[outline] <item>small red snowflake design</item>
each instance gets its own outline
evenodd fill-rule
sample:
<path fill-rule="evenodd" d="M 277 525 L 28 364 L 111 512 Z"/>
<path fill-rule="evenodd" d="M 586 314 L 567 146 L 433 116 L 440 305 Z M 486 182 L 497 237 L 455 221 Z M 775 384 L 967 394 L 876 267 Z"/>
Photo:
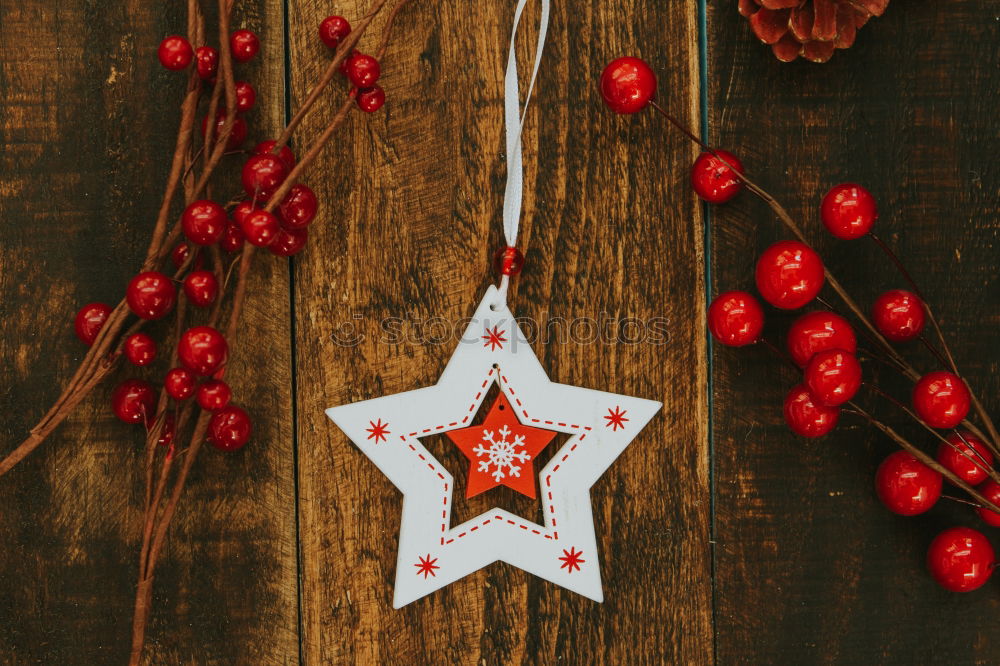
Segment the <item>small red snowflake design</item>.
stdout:
<path fill-rule="evenodd" d="M 365 430 L 369 433 L 368 440 L 374 439 L 376 444 L 382 441 L 387 441 L 387 435 L 391 433 L 387 429 L 388 423 L 382 423 L 380 418 L 375 422 L 370 421 L 371 427 Z"/>
<path fill-rule="evenodd" d="M 425 581 L 429 575 L 432 577 L 436 575 L 434 570 L 441 568 L 435 564 L 438 558 L 431 558 L 430 553 L 425 557 L 418 557 L 418 563 L 413 565 L 418 568 L 417 575 L 423 574 Z"/>
<path fill-rule="evenodd" d="M 495 350 L 503 347 L 503 343 L 507 342 L 503 331 L 500 331 L 498 327 L 494 326 L 492 330 L 486 328 L 486 334 L 481 337 L 484 341 L 484 347 L 490 347 L 491 351 Z"/>
<path fill-rule="evenodd" d="M 568 570 L 568 573 L 572 573 L 575 570 L 579 571 L 582 568 L 579 566 L 587 561 L 581 558 L 582 551 L 576 551 L 575 547 L 571 547 L 569 551 L 563 550 L 564 555 L 558 558 L 563 562 L 560 568 L 564 568 Z"/>
<path fill-rule="evenodd" d="M 630 420 L 624 416 L 627 414 L 627 410 L 623 410 L 617 406 L 613 410 L 608 408 L 608 415 L 603 416 L 608 422 L 605 427 L 612 427 L 613 431 L 617 431 L 617 429 L 625 427 L 624 423 Z"/>

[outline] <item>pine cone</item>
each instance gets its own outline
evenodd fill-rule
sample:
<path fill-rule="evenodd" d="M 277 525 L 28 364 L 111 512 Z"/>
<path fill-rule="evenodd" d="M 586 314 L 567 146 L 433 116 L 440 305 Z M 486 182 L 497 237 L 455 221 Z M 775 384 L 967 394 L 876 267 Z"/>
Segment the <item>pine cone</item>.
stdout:
<path fill-rule="evenodd" d="M 853 44 L 857 31 L 873 16 L 881 16 L 890 0 L 738 0 L 740 13 L 749 20 L 753 32 L 764 43 L 770 45 L 776 57 L 785 62 L 789 62 L 801 56 L 814 62 L 827 62 L 836 49 L 848 48 Z"/>

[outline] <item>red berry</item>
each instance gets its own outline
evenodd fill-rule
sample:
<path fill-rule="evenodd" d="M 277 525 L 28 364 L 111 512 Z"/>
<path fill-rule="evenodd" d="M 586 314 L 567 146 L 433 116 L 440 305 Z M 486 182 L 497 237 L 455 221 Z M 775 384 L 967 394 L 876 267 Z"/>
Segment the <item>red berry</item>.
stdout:
<path fill-rule="evenodd" d="M 213 328 L 208 326 L 198 326 L 187 330 L 182 335 L 178 343 L 178 356 L 185 367 L 199 375 L 207 376 L 213 374 L 226 362 L 228 354 L 228 345 L 223 335 Z"/>
<path fill-rule="evenodd" d="M 895 342 L 906 342 L 919 336 L 924 326 L 925 320 L 924 307 L 922 301 L 916 294 L 903 290 L 891 290 L 882 294 L 873 305 L 872 314 L 873 321 L 881 334 L 888 339 Z"/>
<path fill-rule="evenodd" d="M 201 79 L 208 81 L 215 77 L 218 69 L 218 52 L 215 48 L 208 46 L 203 46 L 198 48 L 195 52 L 197 73 Z"/>
<path fill-rule="evenodd" d="M 982 533 L 967 527 L 954 527 L 941 532 L 932 542 L 928 550 L 927 564 L 931 574 L 942 588 L 955 592 L 967 592 L 975 590 L 985 584 L 992 574 L 996 563 L 994 549 Z"/>
<path fill-rule="evenodd" d="M 153 387 L 147 382 L 137 379 L 130 379 L 124 381 L 116 387 L 111 396 L 112 410 L 118 419 L 128 424 L 150 423 L 155 415 L 155 408 L 156 396 Z"/>
<path fill-rule="evenodd" d="M 720 204 L 727 202 L 736 196 L 743 189 L 743 183 L 726 163 L 732 166 L 740 174 L 744 173 L 744 167 L 737 157 L 724 150 L 717 150 L 716 153 L 723 158 L 725 162 L 711 153 L 705 152 L 698 157 L 692 167 L 690 176 L 692 187 L 698 196 L 709 203 Z"/>
<path fill-rule="evenodd" d="M 359 108 L 363 111 L 369 113 L 375 112 L 381 108 L 385 101 L 385 92 L 380 86 L 376 85 L 371 87 L 358 90 L 356 101 Z"/>
<path fill-rule="evenodd" d="M 938 448 L 936 458 L 939 463 L 951 471 L 968 484 L 975 486 L 983 482 L 988 476 L 987 469 L 992 467 L 994 460 L 992 455 L 983 441 L 967 432 L 957 433 L 953 432 L 946 437 L 947 442 L 941 442 Z"/>
<path fill-rule="evenodd" d="M 352 50 L 344 59 L 339 66 L 339 72 L 346 78 L 348 74 L 347 67 L 351 56 L 359 52 L 356 50 Z"/>
<path fill-rule="evenodd" d="M 244 63 L 249 61 L 259 52 L 260 44 L 258 37 L 252 31 L 243 29 L 233 32 L 230 39 L 230 45 L 232 56 L 237 62 Z"/>
<path fill-rule="evenodd" d="M 123 348 L 124 353 L 128 361 L 137 366 L 144 366 L 149 364 L 155 359 L 157 352 L 157 346 L 154 340 L 148 335 L 140 332 L 132 335 L 127 338 L 124 343 Z"/>
<path fill-rule="evenodd" d="M 995 505 L 1000 506 L 1000 485 L 994 481 L 990 480 L 981 485 L 978 490 L 985 498 L 989 500 Z M 989 525 L 995 527 L 1000 527 L 1000 514 L 986 507 L 982 507 L 975 510 L 981 519 Z"/>
<path fill-rule="evenodd" d="M 708 311 L 708 327 L 714 338 L 724 345 L 738 347 L 754 343 L 759 339 L 764 323 L 764 313 L 756 298 L 744 291 L 728 291 L 717 296 L 712 302 Z"/>
<path fill-rule="evenodd" d="M 112 311 L 111 307 L 105 304 L 95 302 L 83 306 L 78 312 L 75 318 L 74 325 L 75 334 L 80 340 L 89 346 L 92 345 L 109 316 Z"/>
<path fill-rule="evenodd" d="M 176 289 L 171 278 L 157 271 L 147 271 L 139 274 L 132 279 L 126 288 L 126 299 L 129 307 L 133 313 L 143 319 L 155 320 L 164 317 L 172 308 L 176 299 Z"/>
<path fill-rule="evenodd" d="M 190 245 L 187 243 L 182 241 L 175 246 L 171 254 L 171 260 L 176 269 L 182 267 L 190 254 Z"/>
<path fill-rule="evenodd" d="M 940 498 L 942 486 L 942 475 L 924 464 L 907 451 L 897 451 L 885 458 L 878 468 L 875 479 L 875 486 L 878 497 L 889 510 L 900 515 L 909 516 L 920 514 L 930 509 Z"/>
<path fill-rule="evenodd" d="M 227 384 L 220 380 L 209 380 L 204 383 L 197 389 L 196 400 L 201 408 L 207 411 L 218 411 L 227 405 L 231 398 L 231 391 Z"/>
<path fill-rule="evenodd" d="M 212 414 L 208 428 L 207 439 L 218 449 L 228 452 L 235 451 L 243 447 L 249 440 L 252 434 L 252 425 L 249 417 L 245 411 L 236 405 L 230 405 Z"/>
<path fill-rule="evenodd" d="M 284 162 L 272 155 L 254 155 L 249 158 L 242 169 L 241 180 L 245 191 L 252 199 L 267 199 L 278 189 L 288 174 L 288 170 Z"/>
<path fill-rule="evenodd" d="M 190 241 L 198 245 L 210 245 L 217 242 L 221 238 L 226 226 L 227 218 L 225 210 L 222 206 L 215 202 L 207 200 L 200 200 L 189 204 L 182 214 L 181 222 L 184 234 Z"/>
<path fill-rule="evenodd" d="M 869 232 L 878 216 L 875 200 L 867 190 L 858 184 L 846 183 L 833 187 L 825 196 L 821 205 L 821 219 L 828 231 L 839 239 L 848 240 L 859 238 Z"/>
<path fill-rule="evenodd" d="M 244 222 L 245 218 L 251 213 L 259 208 L 250 200 L 243 200 L 234 209 L 232 215 L 233 221 L 240 225 Z"/>
<path fill-rule="evenodd" d="M 239 251 L 243 246 L 245 238 L 240 225 L 230 220 L 227 223 L 226 229 L 220 241 L 220 247 L 225 251 L 231 253 Z"/>
<path fill-rule="evenodd" d="M 178 36 L 170 36 L 163 39 L 160 44 L 158 50 L 158 57 L 162 66 L 170 70 L 177 71 L 182 70 L 189 66 L 192 60 L 194 54 L 191 45 L 184 37 Z"/>
<path fill-rule="evenodd" d="M 355 51 L 346 60 L 346 65 L 345 69 L 347 77 L 353 86 L 360 88 L 368 88 L 374 85 L 380 76 L 380 65 L 375 57 Z"/>
<path fill-rule="evenodd" d="M 862 380 L 861 366 L 854 355 L 844 350 L 830 349 L 815 353 L 804 370 L 805 382 L 814 398 L 824 405 L 838 406 L 854 397 L 860 387 Z"/>
<path fill-rule="evenodd" d="M 506 246 L 498 249 L 494 256 L 494 264 L 495 268 L 500 274 L 508 276 L 513 276 L 520 273 L 524 264 L 524 256 L 518 248 L 510 246 Z"/>
<path fill-rule="evenodd" d="M 278 152 L 277 156 L 286 166 L 289 172 L 296 166 L 296 159 L 293 152 L 288 145 L 284 145 Z M 253 154 L 258 155 L 272 154 L 274 147 L 277 143 L 277 140 L 268 140 L 257 144 L 253 150 Z"/>
<path fill-rule="evenodd" d="M 240 147 L 246 139 L 248 131 L 247 123 L 243 118 L 236 116 L 229 136 L 226 145 L 226 149 L 231 151 Z M 215 127 L 213 131 L 213 141 L 217 140 L 221 134 L 224 127 L 227 113 L 224 109 L 218 109 L 216 116 Z M 201 122 L 201 132 L 203 139 L 206 135 L 208 119 L 206 115 Z"/>
<path fill-rule="evenodd" d="M 183 400 L 188 398 L 195 392 L 196 377 L 189 369 L 178 367 L 170 370 L 166 373 L 164 384 L 165 389 L 168 395 L 176 400 Z"/>
<path fill-rule="evenodd" d="M 852 354 L 856 352 L 857 347 L 855 333 L 847 320 L 836 314 L 826 311 L 818 311 L 802 315 L 790 326 L 787 338 L 788 351 L 795 363 L 802 367 L 806 366 L 815 353 L 829 349 L 841 349 Z"/>
<path fill-rule="evenodd" d="M 246 82 L 240 81 L 235 84 L 236 106 L 238 112 L 243 113 L 247 112 L 254 107 L 256 99 L 256 93 L 252 85 Z"/>
<path fill-rule="evenodd" d="M 278 256 L 291 256 L 301 251 L 305 246 L 308 236 L 308 230 L 304 228 L 295 230 L 280 228 L 273 242 L 268 245 L 268 250 Z"/>
<path fill-rule="evenodd" d="M 303 184 L 295 184 L 291 189 L 279 206 L 278 211 L 282 225 L 287 229 L 301 229 L 307 227 L 313 220 L 317 211 L 318 203 L 314 192 L 308 187 Z"/>
<path fill-rule="evenodd" d="M 329 16 L 321 22 L 319 29 L 319 34 L 321 39 L 329 48 L 334 49 L 338 46 L 339 42 L 347 36 L 351 31 L 351 27 L 348 21 L 344 17 L 338 16 Z"/>
<path fill-rule="evenodd" d="M 274 242 L 281 228 L 277 218 L 272 214 L 263 210 L 255 210 L 244 218 L 241 228 L 246 240 L 257 247 L 265 247 Z"/>
<path fill-rule="evenodd" d="M 913 391 L 913 404 L 917 413 L 926 424 L 935 428 L 952 429 L 964 420 L 970 408 L 970 394 L 964 382 L 954 374 L 944 371 L 936 371 L 924 375 L 917 383 Z"/>
<path fill-rule="evenodd" d="M 600 80 L 600 91 L 607 106 L 613 111 L 620 114 L 630 114 L 642 110 L 655 95 L 657 84 L 655 74 L 643 60 L 633 57 L 621 57 L 608 64 L 603 71 Z"/>
<path fill-rule="evenodd" d="M 186 296 L 193 304 L 199 307 L 206 307 L 212 304 L 215 300 L 219 290 L 219 285 L 215 275 L 211 271 L 205 270 L 198 270 L 190 273 L 184 278 L 183 287 Z"/>
<path fill-rule="evenodd" d="M 757 263 L 755 275 L 757 287 L 765 301 L 776 307 L 784 309 L 793 309 L 801 307 L 813 300 L 822 288 L 825 279 L 823 263 L 818 254 L 805 244 L 797 241 L 780 241 L 770 246 L 761 256 Z"/>
<path fill-rule="evenodd" d="M 783 408 L 786 423 L 793 432 L 799 435 L 809 437 L 817 437 L 829 433 L 837 424 L 840 411 L 839 407 L 831 407 L 820 404 L 814 399 L 805 385 L 801 384 L 792 388 L 785 398 Z"/>

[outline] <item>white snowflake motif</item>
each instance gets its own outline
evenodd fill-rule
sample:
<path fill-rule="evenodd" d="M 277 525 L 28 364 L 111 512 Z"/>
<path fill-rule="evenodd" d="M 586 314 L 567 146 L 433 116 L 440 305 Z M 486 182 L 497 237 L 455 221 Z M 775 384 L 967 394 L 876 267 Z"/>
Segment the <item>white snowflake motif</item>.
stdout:
<path fill-rule="evenodd" d="M 531 456 L 524 451 L 518 452 L 517 448 L 523 446 L 525 436 L 514 436 L 513 442 L 507 440 L 511 432 L 508 426 L 504 425 L 499 431 L 500 439 L 496 440 L 493 432 L 485 429 L 483 431 L 483 442 L 473 449 L 477 456 L 487 456 L 489 460 L 479 461 L 478 471 L 487 472 L 493 467 L 492 475 L 495 481 L 499 482 L 508 475 L 519 478 L 521 467 L 514 463 L 524 463 L 531 460 Z"/>

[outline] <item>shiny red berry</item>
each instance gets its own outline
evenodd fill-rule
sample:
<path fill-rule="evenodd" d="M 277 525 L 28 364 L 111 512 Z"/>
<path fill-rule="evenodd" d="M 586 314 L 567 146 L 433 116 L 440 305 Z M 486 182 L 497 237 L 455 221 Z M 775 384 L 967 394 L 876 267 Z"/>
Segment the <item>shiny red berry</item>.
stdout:
<path fill-rule="evenodd" d="M 215 274 L 207 270 L 193 271 L 186 276 L 183 282 L 183 288 L 186 296 L 195 306 L 202 307 L 206 307 L 212 304 L 218 295 L 219 285 Z"/>
<path fill-rule="evenodd" d="M 130 310 L 140 318 L 151 320 L 160 319 L 170 312 L 176 300 L 176 289 L 172 280 L 165 274 L 155 271 L 148 271 L 136 275 L 129 283 L 126 290 L 126 299 Z"/>
<path fill-rule="evenodd" d="M 252 85 L 248 82 L 240 81 L 235 84 L 236 107 L 238 112 L 245 113 L 251 110 L 255 104 L 256 98 L 256 92 Z"/>
<path fill-rule="evenodd" d="M 295 155 L 288 145 L 284 145 L 278 152 L 277 156 L 286 166 L 289 172 L 295 167 L 296 163 Z M 253 154 L 258 155 L 272 154 L 277 141 L 275 140 L 268 140 L 257 144 L 253 150 Z"/>
<path fill-rule="evenodd" d="M 359 52 L 356 50 L 352 50 L 341 62 L 338 69 L 339 69 L 340 74 L 346 78 L 348 74 L 347 68 L 350 60 L 351 56 Z"/>
<path fill-rule="evenodd" d="M 1000 485 L 994 481 L 990 480 L 981 485 L 978 490 L 986 499 L 991 501 L 995 505 L 1000 506 Z M 979 507 L 976 511 L 980 518 L 989 525 L 995 527 L 1000 527 L 1000 514 L 986 507 Z"/>
<path fill-rule="evenodd" d="M 226 149 L 232 151 L 240 147 L 247 138 L 248 130 L 247 123 L 242 117 L 236 116 L 229 136 L 226 145 Z M 217 140 L 223 130 L 227 115 L 225 110 L 219 109 L 216 115 L 215 127 L 213 131 L 213 141 Z M 201 132 L 203 139 L 206 135 L 208 119 L 206 115 L 201 122 Z"/>
<path fill-rule="evenodd" d="M 793 322 L 789 329 L 787 340 L 788 351 L 795 363 L 802 367 L 806 366 L 816 352 L 832 349 L 841 349 L 852 354 L 856 352 L 857 346 L 855 333 L 847 320 L 836 314 L 826 311 L 817 311 L 803 315 Z"/>
<path fill-rule="evenodd" d="M 900 515 L 909 516 L 916 515 L 927 511 L 937 502 L 941 495 L 942 485 L 942 474 L 930 468 L 906 451 L 897 451 L 885 458 L 878 468 L 875 479 L 876 493 L 884 505 L 891 511 Z"/>
<path fill-rule="evenodd" d="M 988 475 L 987 470 L 992 467 L 994 460 L 992 455 L 983 441 L 969 433 L 965 432 L 959 433 L 954 432 L 946 436 L 947 442 L 941 442 L 937 451 L 936 460 L 968 484 L 975 486 L 985 481 Z"/>
<path fill-rule="evenodd" d="M 324 44 L 333 50 L 338 46 L 340 41 L 346 37 L 351 31 L 351 27 L 348 21 L 344 17 L 338 16 L 329 16 L 321 22 L 319 29 L 319 35 Z"/>
<path fill-rule="evenodd" d="M 816 400 L 827 406 L 838 406 L 854 397 L 862 384 L 862 372 L 860 364 L 854 355 L 844 350 L 830 349 L 815 353 L 804 370 L 805 383 Z"/>
<path fill-rule="evenodd" d="M 190 44 L 184 37 L 178 36 L 170 36 L 163 39 L 160 44 L 158 50 L 158 57 L 162 66 L 170 70 L 177 71 L 182 70 L 189 66 L 193 58 L 194 53 Z"/>
<path fill-rule="evenodd" d="M 178 356 L 184 366 L 197 374 L 205 376 L 213 374 L 226 362 L 228 355 L 228 345 L 223 335 L 214 328 L 207 326 L 198 326 L 187 330 L 182 335 L 178 343 Z"/>
<path fill-rule="evenodd" d="M 871 194 L 861 186 L 850 182 L 833 187 L 825 196 L 821 205 L 821 219 L 828 231 L 837 238 L 845 240 L 855 239 L 868 233 L 878 217 L 876 203 Z"/>
<path fill-rule="evenodd" d="M 242 184 L 248 196 L 261 200 L 269 198 L 280 186 L 287 176 L 288 170 L 284 162 L 273 155 L 252 155 L 243 166 L 241 177 Z"/>
<path fill-rule="evenodd" d="M 202 46 L 195 50 L 196 64 L 197 72 L 200 78 L 207 81 L 213 79 L 216 75 L 218 67 L 218 52 L 215 48 L 208 46 Z"/>
<path fill-rule="evenodd" d="M 221 249 L 229 253 L 233 253 L 239 251 L 243 246 L 245 238 L 241 226 L 230 219 L 227 223 L 225 232 L 219 242 Z"/>
<path fill-rule="evenodd" d="M 295 184 L 278 207 L 278 211 L 282 226 L 289 230 L 306 228 L 313 220 L 316 214 L 318 206 L 317 198 L 312 190 L 303 184 Z"/>
<path fill-rule="evenodd" d="M 498 273 L 502 275 L 511 276 L 517 275 L 522 271 L 525 259 L 522 253 L 518 248 L 510 246 L 506 246 L 498 249 L 494 255 L 494 266 Z"/>
<path fill-rule="evenodd" d="M 164 387 L 168 395 L 176 400 L 185 400 L 194 394 L 196 386 L 196 375 L 189 370 L 181 367 L 170 369 L 166 374 L 164 382 Z"/>
<path fill-rule="evenodd" d="M 355 51 L 347 58 L 345 70 L 348 78 L 352 85 L 358 88 L 367 88 L 373 86 L 380 76 L 380 66 L 378 60 L 372 56 Z"/>
<path fill-rule="evenodd" d="M 278 232 L 273 242 L 267 246 L 269 251 L 278 256 L 292 256 L 304 249 L 308 238 L 308 229 L 287 229 L 281 228 Z"/>
<path fill-rule="evenodd" d="M 759 339 L 764 323 L 764 313 L 757 299 L 749 293 L 742 291 L 729 291 L 718 295 L 712 302 L 708 311 L 708 327 L 713 337 L 724 345 L 738 347 L 754 343 Z"/>
<path fill-rule="evenodd" d="M 923 329 L 925 322 L 925 312 L 922 300 L 915 293 L 898 289 L 885 292 L 876 300 L 872 310 L 872 318 L 879 332 L 888 339 L 895 342 L 906 342 L 919 336 Z"/>
<path fill-rule="evenodd" d="M 94 303 L 83 306 L 76 315 L 74 323 L 74 330 L 77 337 L 88 346 L 92 345 L 112 311 L 111 307 L 103 303 Z"/>
<path fill-rule="evenodd" d="M 819 294 L 824 282 L 824 266 L 818 254 L 805 244 L 797 241 L 779 241 L 764 251 L 757 263 L 755 277 L 758 289 L 765 301 L 776 307 L 784 309 L 793 309 L 801 307 L 813 300 Z"/>
<path fill-rule="evenodd" d="M 118 419 L 128 424 L 150 423 L 155 415 L 156 394 L 152 386 L 147 382 L 137 379 L 130 379 L 122 382 L 114 390 L 111 397 L 112 410 Z"/>
<path fill-rule="evenodd" d="M 228 385 L 224 381 L 218 380 L 209 380 L 204 383 L 197 389 L 196 400 L 200 407 L 207 411 L 218 411 L 227 405 L 231 398 L 231 391 Z"/>
<path fill-rule="evenodd" d="M 792 388 L 784 399 L 783 412 L 786 423 L 793 432 L 799 435 L 809 437 L 817 437 L 829 433 L 837 424 L 840 412 L 840 407 L 831 407 L 820 404 L 813 398 L 808 389 L 803 383 Z"/>
<path fill-rule="evenodd" d="M 232 218 L 237 224 L 241 225 L 249 214 L 260 208 L 250 200 L 244 200 L 237 204 L 232 213 Z"/>
<path fill-rule="evenodd" d="M 123 347 L 123 351 L 125 356 L 129 362 L 137 366 L 145 366 L 155 360 L 157 352 L 157 346 L 154 340 L 149 335 L 139 332 L 128 337 L 125 341 Z"/>
<path fill-rule="evenodd" d="M 651 69 L 643 60 L 633 57 L 621 57 L 610 62 L 603 71 L 600 80 L 600 91 L 605 102 L 612 111 L 621 114 L 631 114 L 643 109 L 655 95 L 657 84 L 655 75 Z"/>
<path fill-rule="evenodd" d="M 957 376 L 947 371 L 936 371 L 924 375 L 917 383 L 913 391 L 913 404 L 916 412 L 925 423 L 933 428 L 952 429 L 964 420 L 970 408 L 970 395 L 965 383 Z"/>
<path fill-rule="evenodd" d="M 255 210 L 244 218 L 241 228 L 246 240 L 257 247 L 265 247 L 274 242 L 281 228 L 277 217 L 265 210 Z"/>
<path fill-rule="evenodd" d="M 690 176 L 692 187 L 698 196 L 709 203 L 720 204 L 727 202 L 736 196 L 743 189 L 743 184 L 727 163 L 733 167 L 740 174 L 744 173 L 744 167 L 737 157 L 724 150 L 715 150 L 722 159 L 710 153 L 704 152 L 697 158 L 692 167 Z"/>
<path fill-rule="evenodd" d="M 199 200 L 188 205 L 184 211 L 181 218 L 182 229 L 187 239 L 198 245 L 210 245 L 217 242 L 221 238 L 226 226 L 227 218 L 225 210 L 222 206 L 215 202 L 207 200 Z"/>
<path fill-rule="evenodd" d="M 386 98 L 384 90 L 380 86 L 376 85 L 371 87 L 358 90 L 356 101 L 358 107 L 364 112 L 371 113 L 378 111 L 383 105 Z"/>
<path fill-rule="evenodd" d="M 260 43 L 256 34 L 249 30 L 238 30 L 233 32 L 230 39 L 230 45 L 232 56 L 237 62 L 244 63 L 250 61 L 258 52 L 260 47 Z"/>
<path fill-rule="evenodd" d="M 243 447 L 249 440 L 252 434 L 252 423 L 247 413 L 239 407 L 234 405 L 229 405 L 213 413 L 208 427 L 207 438 L 216 448 L 228 452 L 235 451 Z"/>
<path fill-rule="evenodd" d="M 171 261 L 175 268 L 181 268 L 187 260 L 190 255 L 190 245 L 186 242 L 182 241 L 175 246 L 171 254 Z"/>
<path fill-rule="evenodd" d="M 992 574 L 996 564 L 994 550 L 988 540 L 982 533 L 967 527 L 955 527 L 945 530 L 936 536 L 928 549 L 927 564 L 930 572 L 939 585 L 951 592 L 970 592 L 984 585 Z"/>

